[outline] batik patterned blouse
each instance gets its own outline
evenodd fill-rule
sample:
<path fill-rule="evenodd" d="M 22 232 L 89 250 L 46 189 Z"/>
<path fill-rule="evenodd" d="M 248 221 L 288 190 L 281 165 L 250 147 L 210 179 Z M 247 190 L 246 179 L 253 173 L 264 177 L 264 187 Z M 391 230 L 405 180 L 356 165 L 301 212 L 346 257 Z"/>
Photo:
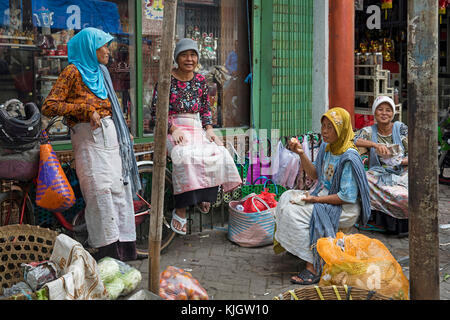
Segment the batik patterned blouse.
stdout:
<path fill-rule="evenodd" d="M 112 115 L 111 102 L 107 99 L 101 99 L 91 92 L 89 88 L 85 84 L 82 79 L 81 75 L 75 65 L 70 64 L 62 71 L 52 89 L 42 105 L 42 114 L 48 117 L 63 116 L 67 119 L 67 124 L 71 127 L 80 122 L 90 122 L 90 116 L 96 110 L 101 118 Z"/>
<path fill-rule="evenodd" d="M 171 75 L 171 80 L 169 102 L 169 123 L 168 127 L 170 128 L 172 124 L 170 116 L 183 113 L 199 113 L 203 128 L 205 125 L 212 125 L 212 115 L 210 107 L 210 102 L 208 92 L 208 88 L 205 77 L 195 72 L 193 79 L 186 81 L 179 80 L 172 76 Z M 157 89 L 157 84 L 154 90 L 152 105 L 151 109 L 152 119 L 156 121 L 156 105 L 158 96 Z"/>

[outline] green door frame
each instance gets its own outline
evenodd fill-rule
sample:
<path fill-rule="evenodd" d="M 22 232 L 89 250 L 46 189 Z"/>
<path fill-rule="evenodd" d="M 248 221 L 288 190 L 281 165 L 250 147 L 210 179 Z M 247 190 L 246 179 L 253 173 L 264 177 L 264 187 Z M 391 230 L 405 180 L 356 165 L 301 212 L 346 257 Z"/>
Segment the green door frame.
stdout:
<path fill-rule="evenodd" d="M 252 83 L 253 81 L 252 104 L 252 116 L 251 123 L 254 129 L 266 129 L 270 131 L 272 124 L 272 13 L 272 0 L 253 0 L 253 57 L 252 62 L 253 66 Z"/>

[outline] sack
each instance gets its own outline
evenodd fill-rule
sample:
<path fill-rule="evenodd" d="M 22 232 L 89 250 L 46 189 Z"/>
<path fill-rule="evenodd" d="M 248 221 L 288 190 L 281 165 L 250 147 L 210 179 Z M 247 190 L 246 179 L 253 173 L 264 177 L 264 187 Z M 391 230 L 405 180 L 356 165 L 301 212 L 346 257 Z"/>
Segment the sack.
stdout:
<path fill-rule="evenodd" d="M 268 245 L 273 243 L 273 239 L 275 227 L 274 213 L 276 209 L 276 206 L 272 208 L 262 199 L 255 194 L 251 194 L 240 201 L 231 201 L 229 204 L 228 239 L 242 247 L 256 247 Z M 256 200 L 264 204 L 266 210 L 260 210 L 255 204 L 256 212 L 246 212 L 243 210 L 239 210 L 239 204 L 243 209 L 243 204 L 248 199 L 252 199 L 253 203 Z"/>
<path fill-rule="evenodd" d="M 361 234 L 344 235 L 342 232 L 338 232 L 335 239 L 329 238 L 320 238 L 317 242 L 317 250 L 319 254 L 325 262 L 319 286 L 344 285 L 355 287 L 371 291 L 375 291 L 388 297 L 395 299 L 408 299 L 409 288 L 409 284 L 408 280 L 403 273 L 401 267 L 381 241 L 369 238 Z"/>
<path fill-rule="evenodd" d="M 39 142 L 36 142 L 32 148 L 28 150 L 23 151 L 17 150 L 7 149 L 0 146 L 0 179 L 10 179 L 22 181 L 27 181 L 31 180 L 37 176 L 39 167 L 40 147 Z"/>
<path fill-rule="evenodd" d="M 160 283 L 159 296 L 166 300 L 207 300 L 209 299 L 208 295 L 206 291 L 200 284 L 197 279 L 194 278 L 191 273 L 185 271 L 185 270 L 171 266 L 169 266 L 160 274 Z"/>
<path fill-rule="evenodd" d="M 45 143 L 40 145 L 40 154 L 39 169 L 36 192 L 36 205 L 53 212 L 62 212 L 72 207 L 75 202 L 75 198 L 73 190 L 67 179 L 67 178 L 53 149 L 49 143 Z"/>

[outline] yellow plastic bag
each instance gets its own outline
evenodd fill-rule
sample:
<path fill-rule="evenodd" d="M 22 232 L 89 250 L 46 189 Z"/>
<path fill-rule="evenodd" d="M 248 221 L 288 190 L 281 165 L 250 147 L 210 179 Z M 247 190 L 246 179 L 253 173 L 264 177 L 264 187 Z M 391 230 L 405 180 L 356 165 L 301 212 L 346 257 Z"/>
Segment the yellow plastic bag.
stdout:
<path fill-rule="evenodd" d="M 320 238 L 317 242 L 317 250 L 319 254 L 325 262 L 319 286 L 340 285 L 345 285 L 375 291 L 388 297 L 395 299 L 409 299 L 409 281 L 404 275 L 401 267 L 382 242 L 376 239 L 372 239 L 360 234 L 345 235 L 341 232 L 338 232 L 335 239 L 331 238 Z"/>

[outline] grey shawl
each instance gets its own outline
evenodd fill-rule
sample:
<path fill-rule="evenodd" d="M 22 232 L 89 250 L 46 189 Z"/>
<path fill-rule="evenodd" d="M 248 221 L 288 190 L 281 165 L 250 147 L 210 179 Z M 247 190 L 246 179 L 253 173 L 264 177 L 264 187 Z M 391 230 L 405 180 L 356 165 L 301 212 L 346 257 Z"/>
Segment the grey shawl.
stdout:
<path fill-rule="evenodd" d="M 319 238 L 326 237 L 335 237 L 338 230 L 339 222 L 342 210 L 342 206 L 322 203 L 314 203 L 310 226 L 310 245 L 313 251 L 314 267 L 316 271 L 322 272 L 322 262 L 315 246 Z M 361 225 L 365 225 L 369 219 L 371 214 L 369 188 L 368 183 L 362 162 L 359 153 L 354 149 L 348 149 L 341 157 L 333 176 L 329 194 L 337 194 L 339 190 L 341 177 L 344 168 L 344 164 L 349 161 L 351 163 L 353 172 L 357 183 L 362 204 L 361 214 L 359 219 Z M 326 143 L 322 143 L 318 153 L 315 165 L 319 181 L 323 174 L 323 162 L 325 151 Z M 311 195 L 317 196 L 322 187 L 320 182 Z"/>
<path fill-rule="evenodd" d="M 110 100 L 112 105 L 112 118 L 116 128 L 122 162 L 122 174 L 125 185 L 131 182 L 132 190 L 133 194 L 142 189 L 140 180 L 132 142 L 130 137 L 130 133 L 125 121 L 118 99 L 116 95 L 108 69 L 103 65 L 99 65 L 103 73 L 108 94 Z"/>

